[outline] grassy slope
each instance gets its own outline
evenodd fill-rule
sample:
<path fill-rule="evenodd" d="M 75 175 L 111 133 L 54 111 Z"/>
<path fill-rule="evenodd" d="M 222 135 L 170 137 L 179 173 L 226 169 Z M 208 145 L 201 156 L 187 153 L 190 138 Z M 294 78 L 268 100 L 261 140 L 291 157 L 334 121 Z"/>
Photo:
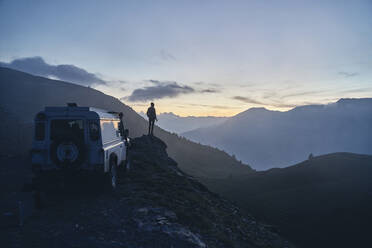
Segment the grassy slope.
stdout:
<path fill-rule="evenodd" d="M 305 161 L 297 165 L 282 169 L 272 169 L 267 171 L 255 173 L 248 176 L 233 177 L 227 180 L 213 180 L 208 183 L 209 188 L 222 194 L 237 202 L 245 210 L 264 220 L 277 225 L 287 237 L 300 247 L 368 247 L 372 242 L 370 234 L 372 218 L 372 156 L 343 153 L 335 153 L 317 157 L 310 161 Z"/>

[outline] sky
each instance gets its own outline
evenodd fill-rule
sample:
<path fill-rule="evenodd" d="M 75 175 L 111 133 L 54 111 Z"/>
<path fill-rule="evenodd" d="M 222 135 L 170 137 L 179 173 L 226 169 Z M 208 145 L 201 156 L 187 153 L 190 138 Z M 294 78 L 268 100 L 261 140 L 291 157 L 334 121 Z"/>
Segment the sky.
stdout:
<path fill-rule="evenodd" d="M 336 101 L 340 98 L 372 97 L 372 0 L 334 1 L 321 0 L 303 1 L 273 1 L 267 0 L 247 1 L 210 1 L 206 0 L 134 1 L 26 1 L 0 0 L 0 66 L 5 66 L 48 77 L 77 83 L 95 88 L 118 98 L 137 111 L 144 111 L 152 100 L 158 112 L 171 112 L 183 116 L 231 116 L 252 107 L 264 107 L 275 110 L 287 110 L 296 106 L 308 104 L 321 104 Z"/>

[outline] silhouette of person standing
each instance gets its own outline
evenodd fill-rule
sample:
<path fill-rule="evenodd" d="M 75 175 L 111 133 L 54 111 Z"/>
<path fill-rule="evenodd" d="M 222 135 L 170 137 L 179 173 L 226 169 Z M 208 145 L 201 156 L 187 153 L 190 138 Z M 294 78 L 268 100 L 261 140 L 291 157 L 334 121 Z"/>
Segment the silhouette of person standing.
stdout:
<path fill-rule="evenodd" d="M 153 135 L 153 131 L 155 120 L 157 121 L 156 111 L 154 105 L 153 101 L 152 103 L 151 101 L 151 105 L 148 109 L 147 112 L 147 116 L 149 119 L 149 124 L 148 135 Z"/>

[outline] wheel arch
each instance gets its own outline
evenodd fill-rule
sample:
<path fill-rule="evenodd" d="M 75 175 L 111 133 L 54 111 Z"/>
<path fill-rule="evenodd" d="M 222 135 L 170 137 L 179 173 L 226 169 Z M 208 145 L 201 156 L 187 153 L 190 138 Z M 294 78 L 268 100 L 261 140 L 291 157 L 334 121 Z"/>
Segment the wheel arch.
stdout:
<path fill-rule="evenodd" d="M 109 168 L 111 171 L 111 167 L 114 162 L 116 166 L 118 162 L 118 157 L 116 153 L 114 152 L 112 152 L 109 156 Z"/>

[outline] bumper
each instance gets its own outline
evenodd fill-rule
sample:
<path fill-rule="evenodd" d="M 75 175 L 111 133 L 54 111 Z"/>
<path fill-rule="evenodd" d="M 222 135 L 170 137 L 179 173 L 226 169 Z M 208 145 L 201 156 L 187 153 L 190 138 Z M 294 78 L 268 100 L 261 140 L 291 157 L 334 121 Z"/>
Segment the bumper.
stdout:
<path fill-rule="evenodd" d="M 33 173 L 36 173 L 46 171 L 58 171 L 65 170 L 74 171 L 78 171 L 82 170 L 96 172 L 104 172 L 104 165 L 102 164 L 83 164 L 79 166 L 73 166 L 75 167 L 69 166 L 64 167 L 62 164 L 62 166 L 58 166 L 54 164 L 42 164 L 32 163 L 31 168 Z"/>

